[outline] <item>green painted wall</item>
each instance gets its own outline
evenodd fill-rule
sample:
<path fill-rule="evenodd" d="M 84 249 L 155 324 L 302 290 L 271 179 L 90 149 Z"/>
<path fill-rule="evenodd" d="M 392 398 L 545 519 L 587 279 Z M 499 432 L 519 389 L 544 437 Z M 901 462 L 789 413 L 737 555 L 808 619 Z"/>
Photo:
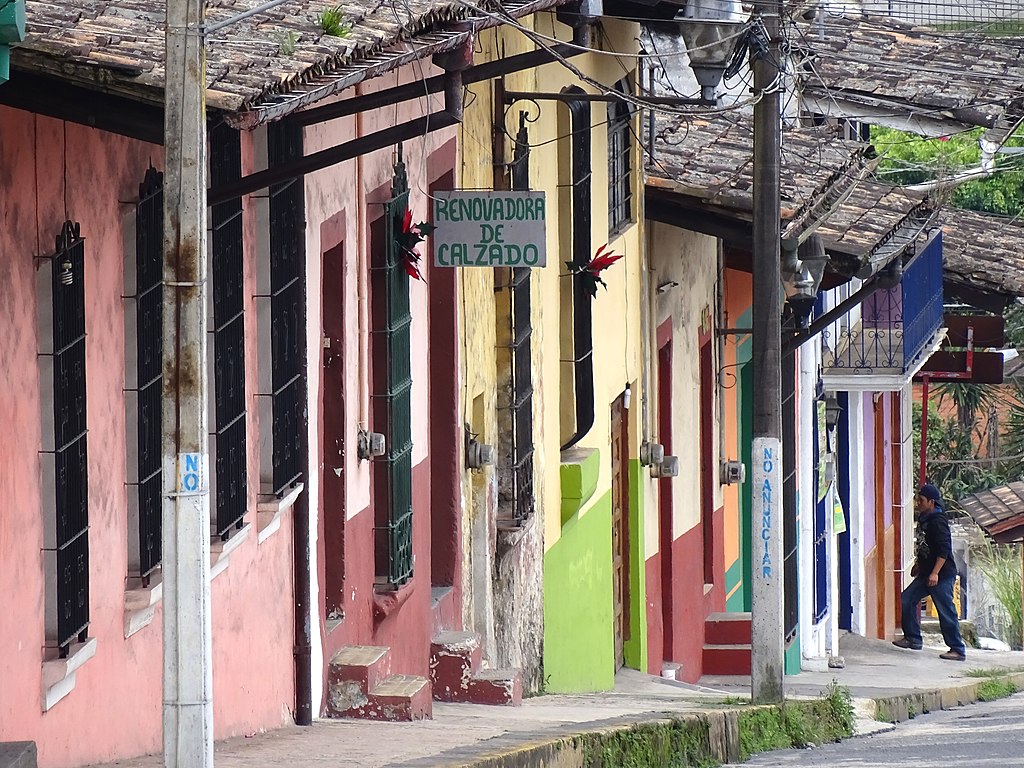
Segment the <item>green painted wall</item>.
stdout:
<path fill-rule="evenodd" d="M 744 563 L 743 558 L 739 557 L 726 572 L 725 580 L 727 597 L 726 606 L 726 611 L 731 612 L 742 612 L 747 610 L 746 605 L 743 579 Z M 736 588 L 738 584 L 740 588 Z"/>
<path fill-rule="evenodd" d="M 643 512 L 643 468 L 638 460 L 629 460 L 629 490 L 630 498 L 629 521 L 629 563 L 630 571 L 629 620 L 630 634 L 623 646 L 625 666 L 646 672 L 648 654 L 646 612 L 645 547 L 645 530 Z"/>
<path fill-rule="evenodd" d="M 546 552 L 544 560 L 544 666 L 545 690 L 549 692 L 578 692 L 610 690 L 614 683 L 614 667 L 611 553 L 611 494 L 610 490 L 582 514 L 573 517 L 563 526 L 559 540 Z"/>
<path fill-rule="evenodd" d="M 751 569 L 752 555 L 751 551 L 752 507 L 751 489 L 752 483 L 752 427 L 753 381 L 752 370 L 749 364 L 752 356 L 752 340 L 749 336 L 741 338 L 737 345 L 736 356 L 736 395 L 740 400 L 738 410 L 739 415 L 737 437 L 741 460 L 747 469 L 747 481 L 740 486 L 739 494 L 740 512 L 740 575 L 743 582 L 731 601 L 738 611 L 751 611 Z M 752 321 L 749 309 L 738 320 L 738 327 L 748 327 Z"/>
<path fill-rule="evenodd" d="M 801 658 L 800 643 L 799 634 L 798 634 L 786 649 L 784 656 L 784 674 L 789 675 L 793 675 L 798 674 L 801 670 L 800 662 Z"/>

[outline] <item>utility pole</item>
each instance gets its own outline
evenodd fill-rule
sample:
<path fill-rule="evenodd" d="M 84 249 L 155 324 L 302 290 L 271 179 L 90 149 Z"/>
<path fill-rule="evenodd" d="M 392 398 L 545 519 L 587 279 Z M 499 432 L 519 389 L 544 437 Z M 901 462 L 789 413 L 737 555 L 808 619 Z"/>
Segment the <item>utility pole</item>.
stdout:
<path fill-rule="evenodd" d="M 210 541 L 207 358 L 207 307 L 205 57 L 203 31 L 205 0 L 166 0 L 164 232 L 162 445 L 163 449 L 163 740 L 164 768 L 213 768 L 212 656 L 210 589 L 209 583 Z"/>
<path fill-rule="evenodd" d="M 752 472 L 752 669 L 751 674 L 752 700 L 756 703 L 782 702 L 784 665 L 782 499 L 781 347 L 780 200 L 779 172 L 781 148 L 780 79 L 781 60 L 780 25 L 782 0 L 760 0 L 756 5 L 768 39 L 768 55 L 753 53 L 754 93 L 760 97 L 754 108 L 754 134 L 752 350 L 753 377 Z"/>

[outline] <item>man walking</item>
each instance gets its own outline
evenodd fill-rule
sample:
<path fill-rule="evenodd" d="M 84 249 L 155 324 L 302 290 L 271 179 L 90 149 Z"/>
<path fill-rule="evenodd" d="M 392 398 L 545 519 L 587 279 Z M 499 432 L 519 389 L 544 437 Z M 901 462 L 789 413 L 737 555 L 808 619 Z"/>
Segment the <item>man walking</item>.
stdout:
<path fill-rule="evenodd" d="M 952 555 L 952 542 L 948 519 L 942 507 L 939 491 L 934 485 L 926 484 L 920 487 L 914 507 L 918 518 L 915 559 L 911 572 L 913 580 L 903 591 L 901 596 L 903 637 L 892 642 L 896 647 L 920 651 L 923 644 L 917 606 L 926 595 L 930 595 L 936 608 L 944 641 L 950 647 L 947 652 L 940 654 L 941 659 L 960 661 L 966 660 L 966 649 L 960 631 L 958 614 L 953 601 L 953 589 L 957 571 Z"/>

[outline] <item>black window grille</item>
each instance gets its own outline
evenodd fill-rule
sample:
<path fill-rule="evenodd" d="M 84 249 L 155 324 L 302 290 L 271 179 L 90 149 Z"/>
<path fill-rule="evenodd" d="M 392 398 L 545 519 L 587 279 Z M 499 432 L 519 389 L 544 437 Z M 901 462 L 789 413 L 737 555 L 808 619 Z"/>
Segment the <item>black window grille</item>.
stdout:
<path fill-rule="evenodd" d="M 67 655 L 71 644 L 76 640 L 83 642 L 87 637 L 89 622 L 89 571 L 86 385 L 86 341 L 84 287 L 84 244 L 78 224 L 67 220 L 56 240 L 52 282 L 54 430 L 56 523 L 55 532 L 57 635 L 56 641 L 62 657 Z"/>
<path fill-rule="evenodd" d="M 304 305 L 304 195 L 302 176 L 270 187 L 270 261 L 273 423 L 273 494 L 282 495 L 301 478 L 301 435 L 304 408 L 303 339 L 305 318 Z M 280 166 L 303 155 L 302 127 L 283 121 L 268 125 L 268 157 L 270 167 Z"/>
<path fill-rule="evenodd" d="M 135 278 L 136 318 L 137 452 L 137 487 L 139 554 L 139 575 L 147 585 L 150 576 L 159 566 L 162 559 L 162 403 L 163 255 L 163 175 L 151 166 L 147 171 L 139 188 L 139 201 L 136 206 L 136 274 Z"/>
<path fill-rule="evenodd" d="M 512 268 L 509 287 L 510 299 L 511 342 L 510 347 L 511 397 L 508 406 L 511 410 L 510 427 L 511 498 L 503 518 L 507 515 L 509 519 L 499 521 L 514 526 L 522 525 L 531 515 L 534 507 L 533 385 L 532 378 L 531 272 L 530 268 Z M 529 170 L 530 152 L 525 113 L 521 113 L 511 169 L 513 190 L 528 190 L 530 186 Z"/>
<path fill-rule="evenodd" d="M 236 198 L 212 206 L 211 217 L 213 305 L 215 472 L 216 491 L 215 506 L 215 532 L 225 541 L 233 529 L 242 528 L 247 505 L 246 458 L 246 395 L 245 390 L 243 248 L 242 201 Z M 241 178 L 241 145 L 239 132 L 221 123 L 210 131 L 210 167 L 211 185 L 218 186 Z"/>
<path fill-rule="evenodd" d="M 630 132 L 631 109 L 626 101 L 613 100 L 608 107 L 608 127 L 609 187 L 608 210 L 609 232 L 615 233 L 632 223 L 632 189 L 631 185 L 632 167 Z M 623 93 L 629 93 L 629 83 L 625 79 L 616 84 L 615 89 Z"/>
<path fill-rule="evenodd" d="M 411 366 L 411 320 L 409 279 L 396 237 L 401 232 L 404 214 L 409 204 L 409 191 L 406 170 L 399 144 L 390 197 L 384 204 L 383 243 L 375 243 L 372 266 L 371 287 L 374 306 L 374 422 L 387 437 L 387 453 L 382 464 L 386 474 L 376 477 L 377 504 L 375 553 L 378 585 L 396 588 L 411 579 L 413 572 L 412 539 L 413 511 L 412 489 Z"/>

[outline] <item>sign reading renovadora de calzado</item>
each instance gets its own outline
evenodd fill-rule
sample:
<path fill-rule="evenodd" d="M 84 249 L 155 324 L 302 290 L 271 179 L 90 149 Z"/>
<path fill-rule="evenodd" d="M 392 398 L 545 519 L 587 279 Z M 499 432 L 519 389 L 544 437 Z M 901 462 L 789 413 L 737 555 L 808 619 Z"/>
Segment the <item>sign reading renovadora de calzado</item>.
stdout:
<path fill-rule="evenodd" d="M 545 207 L 545 192 L 501 191 L 440 191 L 434 195 L 434 226 L 433 241 L 436 267 L 542 267 L 546 264 Z"/>

